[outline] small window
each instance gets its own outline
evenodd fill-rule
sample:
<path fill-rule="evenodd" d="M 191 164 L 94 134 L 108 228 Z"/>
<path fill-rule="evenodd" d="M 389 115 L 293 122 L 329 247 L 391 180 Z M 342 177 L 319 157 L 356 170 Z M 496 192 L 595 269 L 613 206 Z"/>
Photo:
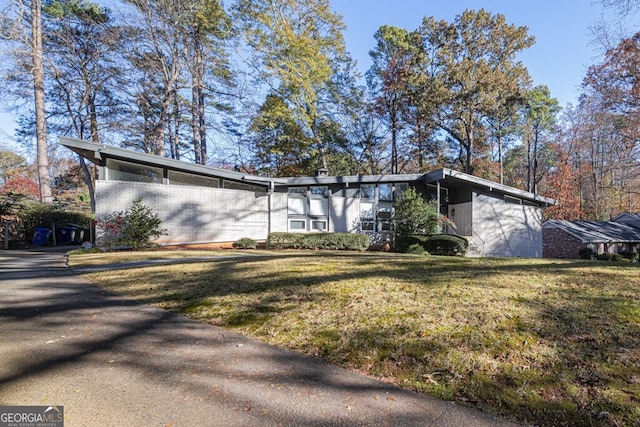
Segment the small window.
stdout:
<path fill-rule="evenodd" d="M 360 215 L 361 219 L 365 220 L 368 219 L 373 220 L 374 216 L 374 204 L 369 202 L 361 202 L 360 205 Z"/>
<path fill-rule="evenodd" d="M 380 221 L 379 224 L 379 231 L 393 231 L 393 226 L 391 221 Z"/>
<path fill-rule="evenodd" d="M 241 190 L 255 192 L 266 192 L 265 188 L 259 186 L 248 184 L 232 181 L 225 180 L 223 183 L 223 188 L 228 189 Z"/>
<path fill-rule="evenodd" d="M 322 196 L 328 196 L 328 187 L 326 186 L 311 186 L 310 189 L 310 193 L 311 195 Z"/>
<path fill-rule="evenodd" d="M 293 219 L 289 221 L 289 229 L 293 231 L 305 231 L 306 229 L 306 220 L 297 219 Z"/>
<path fill-rule="evenodd" d="M 288 194 L 291 195 L 302 195 L 302 196 L 306 195 L 306 187 L 289 187 L 288 190 Z"/>
<path fill-rule="evenodd" d="M 326 231 L 327 229 L 327 221 L 323 220 L 314 220 L 311 222 L 311 226 L 312 230 L 317 231 Z"/>
<path fill-rule="evenodd" d="M 394 190 L 394 200 L 398 200 L 398 199 L 404 192 L 408 190 L 408 184 L 406 183 L 399 183 L 395 185 Z"/>
<path fill-rule="evenodd" d="M 172 185 L 195 186 L 204 187 L 219 188 L 219 180 L 215 178 L 172 170 L 168 170 L 168 176 L 169 184 Z"/>
<path fill-rule="evenodd" d="M 370 221 L 362 221 L 360 225 L 361 230 L 364 231 L 374 231 L 374 222 Z"/>
<path fill-rule="evenodd" d="M 379 184 L 378 191 L 379 189 L 379 200 L 384 201 L 393 201 L 393 188 L 392 184 Z"/>
<path fill-rule="evenodd" d="M 360 186 L 360 197 L 366 199 L 375 199 L 375 185 L 365 184 L 364 184 Z"/>

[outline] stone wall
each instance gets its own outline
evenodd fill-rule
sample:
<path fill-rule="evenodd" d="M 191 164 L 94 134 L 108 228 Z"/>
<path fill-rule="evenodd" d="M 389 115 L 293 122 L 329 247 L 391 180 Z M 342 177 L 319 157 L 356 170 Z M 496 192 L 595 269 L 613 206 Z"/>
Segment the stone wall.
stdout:
<path fill-rule="evenodd" d="M 554 228 L 543 228 L 543 258 L 560 258 L 579 259 L 579 251 L 587 246 L 578 239 L 562 230 Z"/>

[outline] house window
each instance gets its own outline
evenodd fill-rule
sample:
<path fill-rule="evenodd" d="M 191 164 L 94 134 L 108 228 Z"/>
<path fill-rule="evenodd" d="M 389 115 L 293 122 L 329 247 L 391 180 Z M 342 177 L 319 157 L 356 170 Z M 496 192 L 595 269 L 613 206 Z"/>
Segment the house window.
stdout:
<path fill-rule="evenodd" d="M 406 183 L 399 183 L 394 185 L 394 201 L 397 201 L 400 196 L 406 191 L 408 190 L 408 184 Z"/>
<path fill-rule="evenodd" d="M 379 184 L 378 188 L 379 196 L 379 200 L 384 201 L 393 201 L 393 188 L 392 184 Z"/>
<path fill-rule="evenodd" d="M 310 194 L 316 196 L 324 196 L 324 197 L 328 196 L 328 187 L 326 186 L 311 186 L 310 189 Z"/>
<path fill-rule="evenodd" d="M 294 231 L 306 231 L 306 220 L 302 219 L 290 219 L 289 222 L 289 230 Z"/>
<path fill-rule="evenodd" d="M 311 227 L 312 231 L 326 231 L 327 229 L 327 221 L 325 220 L 312 220 L 311 223 Z"/>
<path fill-rule="evenodd" d="M 106 163 L 108 180 L 141 182 L 156 183 L 163 183 L 163 169 L 161 168 L 139 164 L 126 162 L 109 158 Z"/>
<path fill-rule="evenodd" d="M 389 232 L 393 231 L 393 223 L 392 219 L 393 211 L 393 203 L 402 193 L 408 189 L 408 183 L 399 183 L 395 184 L 387 183 L 382 183 L 377 185 L 369 184 L 364 184 L 360 186 L 360 229 L 365 231 Z"/>
<path fill-rule="evenodd" d="M 266 189 L 262 187 L 238 182 L 225 180 L 223 183 L 223 188 L 228 189 L 242 190 L 256 192 L 266 192 Z"/>
<path fill-rule="evenodd" d="M 304 231 L 328 231 L 329 203 L 328 197 L 329 193 L 328 186 L 311 186 L 309 187 L 292 187 L 288 189 L 288 204 L 289 230 L 301 232 Z"/>
<path fill-rule="evenodd" d="M 202 187 L 219 188 L 219 180 L 215 178 L 183 172 L 173 170 L 169 170 L 168 175 L 169 185 L 195 186 Z"/>
<path fill-rule="evenodd" d="M 360 186 L 360 197 L 364 199 L 375 199 L 375 185 L 365 184 Z"/>

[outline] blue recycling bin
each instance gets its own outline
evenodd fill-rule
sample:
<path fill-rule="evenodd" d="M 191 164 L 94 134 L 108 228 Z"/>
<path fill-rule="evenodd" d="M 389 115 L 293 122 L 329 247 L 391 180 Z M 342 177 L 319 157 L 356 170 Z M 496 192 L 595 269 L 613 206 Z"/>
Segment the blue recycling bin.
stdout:
<path fill-rule="evenodd" d="M 76 229 L 71 227 L 62 227 L 64 228 L 60 228 L 60 243 L 67 244 L 73 243 L 75 237 Z"/>
<path fill-rule="evenodd" d="M 45 228 L 40 228 L 36 227 L 35 229 L 34 227 L 34 235 L 32 241 L 32 245 L 41 246 L 45 246 L 48 242 L 49 236 L 51 232 L 49 229 Z"/>

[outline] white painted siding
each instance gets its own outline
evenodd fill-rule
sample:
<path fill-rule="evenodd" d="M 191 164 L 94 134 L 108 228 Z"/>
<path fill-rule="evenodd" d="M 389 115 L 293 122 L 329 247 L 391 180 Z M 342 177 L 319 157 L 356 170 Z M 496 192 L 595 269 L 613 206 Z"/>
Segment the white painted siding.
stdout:
<path fill-rule="evenodd" d="M 142 197 L 143 203 L 157 213 L 169 234 L 157 240 L 159 244 L 182 243 L 230 242 L 246 236 L 258 240 L 265 240 L 268 234 L 269 206 L 269 196 L 265 193 L 226 189 L 180 186 L 118 181 L 98 181 L 96 183 L 96 217 L 101 218 L 115 211 L 125 211 L 136 198 Z M 279 209 L 274 211 L 274 216 L 278 216 Z M 278 197 L 273 204 L 278 205 Z"/>
<path fill-rule="evenodd" d="M 542 210 L 538 207 L 505 203 L 504 200 L 477 194 L 474 198 L 473 221 L 474 240 L 479 247 L 484 250 L 484 255 L 495 256 L 542 257 Z"/>

